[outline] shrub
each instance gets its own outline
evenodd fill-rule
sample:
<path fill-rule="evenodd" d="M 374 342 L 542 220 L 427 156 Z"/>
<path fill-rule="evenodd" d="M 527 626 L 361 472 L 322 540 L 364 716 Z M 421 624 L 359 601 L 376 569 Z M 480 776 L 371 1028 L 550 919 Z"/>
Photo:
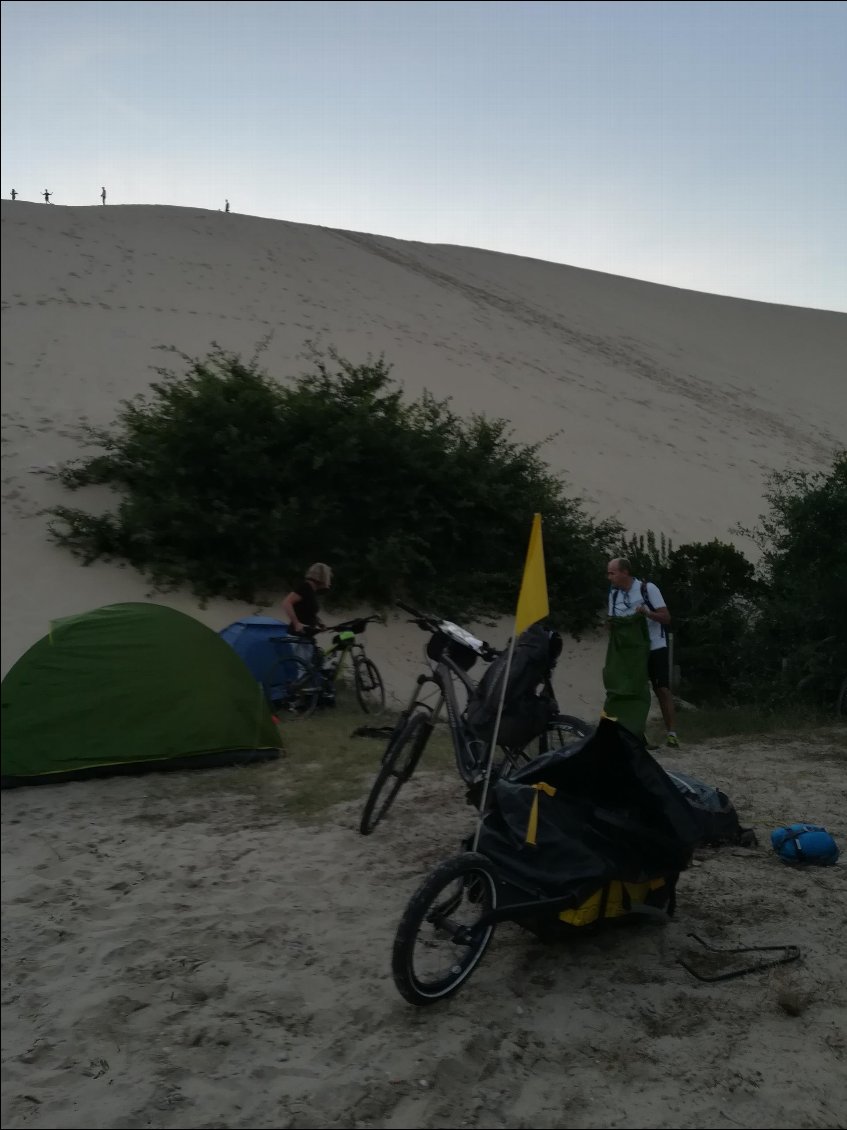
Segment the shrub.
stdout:
<path fill-rule="evenodd" d="M 655 581 L 662 590 L 673 616 L 675 660 L 683 670 L 683 694 L 697 702 L 745 703 L 771 709 L 817 707 L 831 710 L 847 671 L 847 535 L 847 452 L 839 452 L 828 472 L 778 471 L 770 475 L 765 496 L 767 509 L 754 528 L 737 527 L 736 532 L 750 538 L 762 554 L 755 568 L 735 546 L 718 541 L 686 544 L 675 549 L 651 532 L 622 543 L 618 552 L 629 557 L 637 574 Z"/>
<path fill-rule="evenodd" d="M 836 453 L 830 471 L 815 473 L 792 470 L 771 473 L 765 497 L 768 507 L 756 527 L 738 530 L 752 539 L 762 552 L 757 572 L 760 584 L 754 639 L 760 693 L 779 701 L 832 705 L 847 671 L 847 602 L 844 597 L 847 580 L 847 450 Z"/>
<path fill-rule="evenodd" d="M 603 598 L 605 560 L 621 531 L 616 522 L 592 520 L 540 457 L 540 446 L 517 443 L 507 421 L 476 415 L 466 422 L 429 394 L 407 404 L 382 357 L 356 365 L 333 352 L 315 355 L 312 370 L 284 384 L 271 379 L 256 366 L 216 347 L 205 359 L 182 358 L 188 370 L 182 376 L 161 367 L 148 395 L 123 404 L 112 430 L 88 430 L 88 439 L 100 452 L 59 470 L 59 478 L 70 489 L 105 483 L 121 495 L 115 510 L 102 516 L 63 506 L 53 511 L 52 536 L 87 562 L 103 557 L 125 559 L 162 590 L 187 585 L 203 600 L 217 595 L 251 602 L 298 579 L 311 560 L 328 560 L 336 569 L 336 600 L 382 605 L 404 595 L 444 615 L 462 618 L 514 611 L 533 512 L 542 512 L 551 606 L 561 627 L 578 632 L 594 623 Z"/>

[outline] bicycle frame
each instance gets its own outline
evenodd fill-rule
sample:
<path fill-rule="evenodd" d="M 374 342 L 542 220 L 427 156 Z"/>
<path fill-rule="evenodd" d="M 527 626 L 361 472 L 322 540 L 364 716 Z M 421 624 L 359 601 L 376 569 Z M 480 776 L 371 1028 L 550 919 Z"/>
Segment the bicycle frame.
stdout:
<path fill-rule="evenodd" d="M 332 645 L 332 647 L 322 654 L 321 672 L 326 680 L 331 684 L 335 683 L 348 655 L 366 657 L 366 652 L 363 644 L 357 639 L 338 642 Z"/>
<path fill-rule="evenodd" d="M 348 654 L 355 654 L 366 657 L 366 652 L 363 644 L 354 635 L 352 639 L 342 640 L 332 645 L 328 650 L 324 651 L 313 638 L 306 641 L 311 650 L 311 661 L 316 670 L 328 685 L 334 685 Z"/>
<path fill-rule="evenodd" d="M 394 733 L 400 733 L 419 704 L 430 711 L 429 725 L 433 726 L 439 721 L 442 710 L 446 709 L 446 721 L 450 731 L 454 754 L 459 772 L 462 777 L 471 776 L 484 766 L 486 751 L 485 743 L 471 737 L 461 718 L 462 713 L 456 691 L 456 678 L 462 683 L 469 696 L 474 692 L 475 685 L 467 673 L 444 653 L 428 674 L 419 675 L 407 706 L 398 718 Z M 422 701 L 420 695 L 422 688 L 429 683 L 435 686 L 439 693 L 434 707 Z M 474 753 L 473 746 L 480 746 L 480 755 Z"/>
<path fill-rule="evenodd" d="M 426 647 L 427 672 L 417 676 L 411 696 L 397 719 L 382 755 L 382 760 L 362 812 L 359 828 L 362 835 L 370 835 L 386 815 L 403 785 L 411 778 L 425 750 L 436 723 L 444 717 L 449 729 L 457 770 L 467 789 L 468 802 L 479 806 L 483 798 L 473 796 L 481 791 L 490 757 L 498 760 L 490 767 L 498 776 L 534 755 L 525 749 L 498 744 L 496 754 L 489 740 L 476 734 L 466 719 L 467 706 L 478 688 L 467 672 L 474 666 L 474 656 L 489 662 L 499 654 L 484 641 L 478 639 L 452 622 L 428 616 L 398 601 L 399 607 L 412 616 L 412 622 L 432 637 Z M 579 720 L 559 715 L 557 707 L 539 741 L 539 748 L 546 752 L 551 721 L 563 732 L 573 732 L 573 723 L 578 725 L 577 734 L 586 725 Z M 430 686 L 438 693 L 434 700 L 424 701 L 423 689 Z M 547 690 L 551 705 L 556 705 L 548 679 Z M 459 699 L 463 691 L 467 697 L 465 703 Z M 459 645 L 451 654 L 451 644 Z"/>

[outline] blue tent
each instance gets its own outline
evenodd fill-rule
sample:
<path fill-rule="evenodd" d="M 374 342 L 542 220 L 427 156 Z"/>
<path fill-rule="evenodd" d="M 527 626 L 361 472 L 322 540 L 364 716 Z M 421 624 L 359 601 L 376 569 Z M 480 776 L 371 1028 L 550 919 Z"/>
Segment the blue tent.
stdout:
<path fill-rule="evenodd" d="M 281 621 L 270 617 L 254 616 L 235 621 L 219 633 L 222 639 L 231 646 L 244 662 L 257 682 L 264 683 L 274 664 L 279 659 L 279 649 L 271 643 L 271 639 L 277 639 L 288 634 L 288 625 Z"/>
<path fill-rule="evenodd" d="M 265 697 L 270 705 L 275 709 L 287 685 L 304 674 L 303 662 L 313 658 L 311 646 L 305 644 L 294 634 L 289 634 L 288 624 L 270 617 L 255 616 L 242 619 L 233 623 L 219 633 L 224 642 L 228 643 L 244 663 L 257 683 L 261 684 Z M 306 654 L 302 654 L 305 646 Z"/>

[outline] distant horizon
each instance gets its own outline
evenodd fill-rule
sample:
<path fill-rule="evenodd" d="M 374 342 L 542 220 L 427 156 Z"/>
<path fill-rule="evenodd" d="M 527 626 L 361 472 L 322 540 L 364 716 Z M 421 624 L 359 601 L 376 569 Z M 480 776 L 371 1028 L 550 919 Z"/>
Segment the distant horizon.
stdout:
<path fill-rule="evenodd" d="M 834 307 L 804 306 L 797 303 L 779 302 L 742 295 L 728 294 L 669 283 L 539 257 L 469 244 L 404 238 L 389 233 L 366 229 L 340 228 L 324 224 L 306 223 L 301 221 L 243 212 L 230 208 L 230 216 L 269 222 L 289 223 L 305 227 L 314 227 L 334 231 L 348 231 L 353 233 L 431 246 L 465 249 L 530 261 L 608 276 L 638 283 L 737 301 L 838 314 L 847 314 L 847 309 L 842 310 Z M 47 206 L 43 200 L 33 200 L 19 196 L 15 201 L 2 197 L 3 204 L 31 204 L 52 207 L 77 208 L 171 208 L 184 211 L 196 210 L 214 215 L 218 213 L 226 214 L 223 207 L 217 209 L 194 205 L 158 203 L 88 204 L 57 204 L 51 201 Z"/>
<path fill-rule="evenodd" d="M 561 0 L 403 0 L 188 2 L 181 0 L 7 0 L 2 5 L 2 164 L 5 192 L 14 187 L 35 203 L 46 188 L 65 206 L 95 205 L 105 184 L 110 203 L 222 208 L 226 198 L 239 214 L 437 245 L 472 247 L 703 293 L 810 309 L 847 311 L 847 1 Z"/>

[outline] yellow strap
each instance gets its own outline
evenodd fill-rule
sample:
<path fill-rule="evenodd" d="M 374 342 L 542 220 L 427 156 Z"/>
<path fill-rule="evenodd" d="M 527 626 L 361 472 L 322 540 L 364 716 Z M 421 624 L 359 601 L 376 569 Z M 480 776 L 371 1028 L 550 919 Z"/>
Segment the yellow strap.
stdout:
<path fill-rule="evenodd" d="M 525 843 L 533 845 L 536 845 L 537 839 L 539 792 L 542 791 L 551 797 L 555 796 L 557 789 L 544 782 L 540 782 L 533 785 L 533 787 L 536 791 L 531 809 Z"/>

